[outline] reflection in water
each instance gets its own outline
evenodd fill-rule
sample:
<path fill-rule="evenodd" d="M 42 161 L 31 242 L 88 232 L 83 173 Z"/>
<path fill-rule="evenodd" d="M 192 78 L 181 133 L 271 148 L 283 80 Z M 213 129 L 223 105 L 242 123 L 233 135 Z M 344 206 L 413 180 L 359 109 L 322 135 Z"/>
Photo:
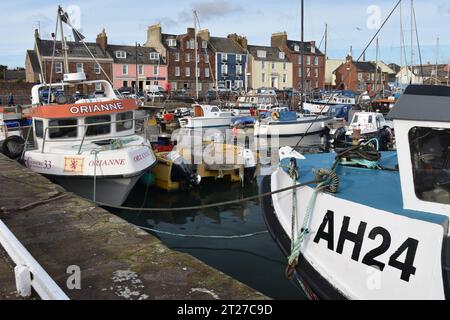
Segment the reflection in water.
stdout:
<path fill-rule="evenodd" d="M 268 233 L 249 238 L 241 239 L 209 239 L 187 238 L 156 234 L 168 247 L 191 255 L 274 299 L 305 299 L 304 294 L 293 284 L 285 278 L 284 272 L 286 265 L 286 259 Z M 241 235 L 267 230 L 261 213 L 259 199 L 235 205 L 184 212 L 160 213 L 138 213 L 116 212 L 121 217 L 136 225 L 173 233 L 222 236 Z M 168 208 L 195 206 L 245 198 L 258 194 L 262 176 L 253 184 L 248 184 L 242 187 L 240 183 L 232 184 L 221 180 L 203 181 L 201 185 L 191 190 L 169 193 L 146 187 L 140 184 L 136 186 L 126 204 L 131 207 Z M 320 137 L 313 136 L 305 138 L 302 142 L 302 146 L 320 145 L 321 141 Z M 268 165 L 261 168 L 262 175 L 269 174 L 276 168 L 278 160 L 271 164 L 269 155 Z M 281 146 L 287 145 L 294 146 L 298 141 L 299 137 L 283 138 Z M 184 132 L 184 137 L 188 137 L 188 133 Z M 273 153 L 277 156 L 278 148 Z"/>

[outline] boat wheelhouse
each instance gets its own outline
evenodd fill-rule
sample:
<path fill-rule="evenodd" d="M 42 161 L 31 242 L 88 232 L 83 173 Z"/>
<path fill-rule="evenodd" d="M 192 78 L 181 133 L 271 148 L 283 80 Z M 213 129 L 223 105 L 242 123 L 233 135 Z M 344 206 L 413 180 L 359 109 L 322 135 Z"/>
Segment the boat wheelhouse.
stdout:
<path fill-rule="evenodd" d="M 121 99 L 117 97 L 110 83 L 106 81 L 86 81 L 83 73 L 66 77 L 66 82 L 55 84 L 44 84 L 33 86 L 32 97 L 33 106 L 31 110 L 34 138 L 33 148 L 27 148 L 24 153 L 24 162 L 28 168 L 49 178 L 66 188 L 86 198 L 110 205 L 122 205 L 141 176 L 157 162 L 148 139 L 136 134 L 136 120 L 135 113 L 137 109 L 136 101 L 132 99 Z M 41 104 L 39 92 L 44 88 L 63 88 L 66 95 L 60 97 L 56 103 Z M 83 98 L 68 104 L 70 92 L 83 88 L 90 90 L 101 86 L 103 95 L 92 98 Z"/>
<path fill-rule="evenodd" d="M 266 223 L 272 235 L 283 251 L 289 258 L 289 275 L 296 270 L 310 298 L 331 299 L 450 299 L 450 233 L 449 229 L 450 209 L 450 88 L 434 86 L 409 86 L 388 116 L 393 119 L 397 142 L 397 152 L 379 152 L 367 143 L 333 153 L 302 156 L 290 148 L 281 148 L 280 153 L 280 167 L 263 181 L 262 192 L 275 191 L 297 185 L 295 189 L 273 195 L 263 201 L 262 206 Z"/>

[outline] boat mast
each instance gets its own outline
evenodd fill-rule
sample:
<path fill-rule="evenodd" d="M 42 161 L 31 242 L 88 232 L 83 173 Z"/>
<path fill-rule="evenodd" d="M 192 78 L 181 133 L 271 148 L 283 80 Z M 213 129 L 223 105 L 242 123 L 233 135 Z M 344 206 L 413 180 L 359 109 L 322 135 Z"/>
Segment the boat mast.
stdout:
<path fill-rule="evenodd" d="M 436 55 L 435 75 L 436 75 L 435 81 L 435 85 L 438 85 L 438 67 L 439 51 L 439 40 L 440 40 L 438 36 L 437 40 Z"/>
<path fill-rule="evenodd" d="M 399 6 L 400 6 L 399 10 L 400 14 L 400 76 L 399 85 L 401 85 L 403 80 L 403 45 L 404 41 L 403 26 L 403 19 L 402 14 L 403 16 L 402 9 L 402 3 L 400 3 Z"/>
<path fill-rule="evenodd" d="M 378 91 L 378 72 L 379 56 L 379 39 L 377 36 L 376 41 L 376 64 L 375 81 L 375 91 Z"/>
<path fill-rule="evenodd" d="M 411 45 L 411 62 L 410 60 L 411 68 L 411 73 L 410 84 L 412 84 L 413 74 L 413 70 L 414 66 L 413 62 L 414 56 L 414 18 L 413 0 L 411 0 Z"/>
<path fill-rule="evenodd" d="M 198 70 L 198 42 L 197 27 L 197 23 L 196 19 L 197 13 L 194 9 L 193 12 L 194 23 L 195 37 L 195 46 L 194 44 L 195 52 L 195 69 L 196 89 L 196 100 L 198 101 L 199 97 L 199 93 L 198 86 L 199 82 L 198 75 L 199 77 Z"/>
<path fill-rule="evenodd" d="M 66 41 L 64 35 L 63 25 L 63 21 L 61 16 L 64 12 L 60 5 L 58 9 L 59 18 L 61 33 L 61 41 L 63 54 L 64 62 L 64 69 L 66 74 L 70 73 L 69 69 L 68 56 L 67 50 L 68 50 Z"/>
<path fill-rule="evenodd" d="M 302 113 L 304 110 L 304 101 L 303 103 L 304 95 L 305 76 L 304 63 L 304 0 L 301 0 L 301 77 L 301 98 L 300 109 Z"/>
<path fill-rule="evenodd" d="M 325 62 L 325 68 L 326 70 L 327 60 L 328 60 L 327 55 L 328 39 L 328 25 L 329 24 L 325 23 L 325 42 L 324 46 Z M 325 80 L 323 86 L 324 90 L 326 89 L 325 86 Z"/>

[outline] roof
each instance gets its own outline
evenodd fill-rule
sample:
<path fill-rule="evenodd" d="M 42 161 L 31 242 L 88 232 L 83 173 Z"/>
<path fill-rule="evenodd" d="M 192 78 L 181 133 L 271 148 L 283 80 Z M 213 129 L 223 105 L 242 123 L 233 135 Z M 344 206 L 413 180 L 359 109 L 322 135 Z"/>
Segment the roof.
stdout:
<path fill-rule="evenodd" d="M 114 63 L 127 64 L 137 64 L 135 63 L 146 65 L 150 64 L 154 65 L 159 64 L 165 64 L 161 57 L 156 60 L 150 59 L 150 53 L 157 53 L 156 49 L 150 47 L 118 45 L 108 45 L 107 51 L 113 59 Z M 126 58 L 123 59 L 117 58 L 116 53 L 118 51 L 122 51 L 126 52 Z M 138 58 L 136 62 L 136 49 L 137 50 Z"/>
<path fill-rule="evenodd" d="M 389 73 L 387 74 L 394 75 L 398 73 L 388 65 L 382 61 L 378 61 L 378 65 L 383 73 Z"/>
<path fill-rule="evenodd" d="M 278 48 L 265 46 L 261 46 L 249 45 L 248 48 L 249 53 L 252 55 L 255 60 L 260 61 L 268 61 L 285 62 L 289 62 L 289 61 L 286 55 L 285 55 L 284 59 L 280 59 L 279 54 L 281 52 Z M 257 56 L 257 51 L 260 51 L 258 50 L 266 51 L 266 58 L 261 58 Z"/>
<path fill-rule="evenodd" d="M 171 50 L 178 50 L 180 46 L 181 37 L 185 36 L 184 35 L 164 34 L 162 34 L 162 42 L 166 49 Z M 177 42 L 176 47 L 168 46 L 167 41 L 170 39 L 175 39 Z"/>
<path fill-rule="evenodd" d="M 26 74 L 25 70 L 5 70 L 4 73 L 4 80 L 22 80 L 26 78 Z"/>
<path fill-rule="evenodd" d="M 300 48 L 301 49 L 302 42 L 301 41 L 287 40 L 287 45 L 291 51 L 296 52 L 295 50 L 295 46 L 298 45 Z M 311 51 L 312 47 L 311 42 L 303 42 L 303 49 L 305 53 L 314 53 Z M 315 48 L 315 53 L 313 54 L 320 55 L 324 55 L 316 46 Z M 302 51 L 298 51 L 299 55 L 301 52 Z"/>
<path fill-rule="evenodd" d="M 68 56 L 74 58 L 79 58 L 92 59 L 92 58 L 85 46 L 86 45 L 92 53 L 96 59 L 111 59 L 111 56 L 105 51 L 96 43 L 85 42 L 85 43 L 69 41 L 68 40 L 67 44 L 69 48 Z M 47 40 L 37 39 L 36 44 L 41 56 L 49 57 L 53 56 L 54 40 Z M 60 41 L 56 41 L 56 52 L 55 56 L 62 56 L 62 46 Z"/>
<path fill-rule="evenodd" d="M 210 43 L 214 50 L 217 52 L 227 53 L 244 54 L 246 53 L 244 49 L 234 41 L 228 38 L 216 37 L 211 37 L 210 39 Z"/>
<path fill-rule="evenodd" d="M 29 59 L 31 64 L 32 70 L 35 73 L 40 73 L 41 71 L 38 57 L 36 51 L 32 50 L 27 50 L 27 55 Z"/>
<path fill-rule="evenodd" d="M 374 63 L 370 62 L 353 62 L 353 63 L 357 68 L 359 70 L 365 72 L 375 72 L 376 70 L 376 66 Z"/>
<path fill-rule="evenodd" d="M 423 85 L 409 85 L 387 117 L 394 119 L 401 120 L 422 121 L 445 122 L 450 122 L 450 87 L 443 86 Z"/>

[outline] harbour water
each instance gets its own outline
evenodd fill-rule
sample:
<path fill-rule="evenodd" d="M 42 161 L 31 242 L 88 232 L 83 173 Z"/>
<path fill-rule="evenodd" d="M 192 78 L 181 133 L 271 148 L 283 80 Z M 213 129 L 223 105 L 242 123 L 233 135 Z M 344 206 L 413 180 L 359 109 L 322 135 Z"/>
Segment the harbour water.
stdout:
<path fill-rule="evenodd" d="M 266 233 L 247 238 L 226 239 L 182 237 L 166 233 L 189 235 L 214 236 L 235 236 L 260 232 L 267 230 L 261 212 L 259 199 L 232 206 L 185 212 L 156 213 L 115 211 L 114 213 L 137 226 L 159 230 L 165 234 L 151 232 L 161 239 L 163 243 L 171 249 L 189 254 L 274 299 L 306 299 L 298 284 L 290 282 L 285 276 L 286 259 L 270 235 Z M 199 187 L 186 191 L 169 193 L 153 188 L 138 184 L 125 205 L 130 207 L 145 208 L 169 208 L 194 206 L 210 204 L 231 200 L 240 199 L 258 194 L 259 186 L 263 176 L 271 173 L 275 168 L 268 163 L 261 168 L 259 177 L 254 183 L 243 186 L 239 183 L 232 184 L 225 181 L 204 181 Z M 303 148 L 320 145 L 322 141 L 319 136 L 305 137 L 302 143 Z M 299 136 L 280 140 L 280 146 L 289 145 L 293 146 L 298 142 Z"/>

